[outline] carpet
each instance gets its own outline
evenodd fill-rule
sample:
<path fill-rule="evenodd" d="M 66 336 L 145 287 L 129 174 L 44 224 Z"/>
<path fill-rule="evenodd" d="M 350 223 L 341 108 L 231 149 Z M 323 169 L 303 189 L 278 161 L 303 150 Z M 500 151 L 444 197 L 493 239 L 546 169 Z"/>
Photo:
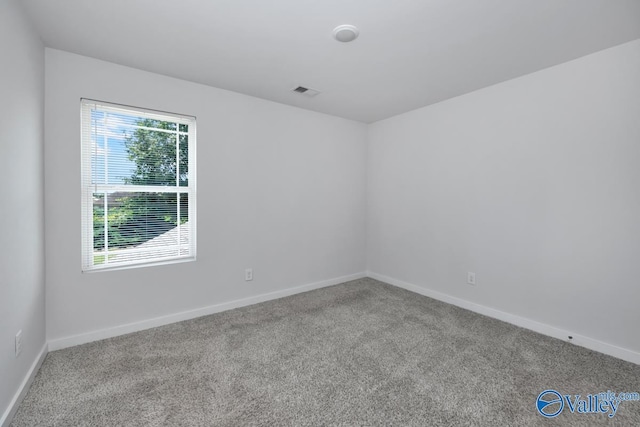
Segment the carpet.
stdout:
<path fill-rule="evenodd" d="M 449 305 L 372 279 L 366 278 L 272 301 L 49 353 L 11 425 L 15 426 L 243 426 L 391 425 L 414 426 L 640 426 L 640 402 L 621 402 L 615 416 L 571 413 L 567 407 L 553 420 L 544 419 L 536 410 L 536 399 L 543 390 L 552 389 L 571 395 L 605 392 L 640 392 L 640 366 L 632 364 Z"/>

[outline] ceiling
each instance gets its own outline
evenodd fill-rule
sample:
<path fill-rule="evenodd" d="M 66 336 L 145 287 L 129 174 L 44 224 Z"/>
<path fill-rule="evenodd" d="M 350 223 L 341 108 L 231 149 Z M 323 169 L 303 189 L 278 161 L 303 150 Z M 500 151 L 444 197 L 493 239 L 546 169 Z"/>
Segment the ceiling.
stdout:
<path fill-rule="evenodd" d="M 22 0 L 47 46 L 133 67 L 333 115 L 369 123 L 517 77 L 640 37 L 640 0 L 219 0 L 118 0 L 98 1 L 76 0 Z M 332 29 L 341 24 L 354 24 L 360 29 L 360 37 L 352 43 L 339 43 L 332 38 Z M 312 99 L 290 91 L 299 84 L 322 91 Z"/>

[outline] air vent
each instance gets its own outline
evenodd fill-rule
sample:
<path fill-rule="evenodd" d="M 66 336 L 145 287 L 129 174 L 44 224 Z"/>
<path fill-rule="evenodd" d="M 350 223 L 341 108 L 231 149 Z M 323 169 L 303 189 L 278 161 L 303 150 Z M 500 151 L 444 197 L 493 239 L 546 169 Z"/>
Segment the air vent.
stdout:
<path fill-rule="evenodd" d="M 293 87 L 292 91 L 303 95 L 309 97 L 313 97 L 319 94 L 321 92 L 320 91 L 313 89 L 301 86 L 298 86 L 294 88 Z"/>

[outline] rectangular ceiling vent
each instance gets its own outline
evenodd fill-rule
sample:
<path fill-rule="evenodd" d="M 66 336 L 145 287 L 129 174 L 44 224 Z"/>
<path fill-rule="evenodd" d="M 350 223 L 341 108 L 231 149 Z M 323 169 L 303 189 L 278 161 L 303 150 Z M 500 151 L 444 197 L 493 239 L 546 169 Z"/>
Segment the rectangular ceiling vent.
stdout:
<path fill-rule="evenodd" d="M 309 97 L 313 97 L 319 94 L 321 92 L 320 91 L 313 89 L 301 86 L 299 86 L 294 88 L 293 87 L 292 91 L 303 95 Z"/>

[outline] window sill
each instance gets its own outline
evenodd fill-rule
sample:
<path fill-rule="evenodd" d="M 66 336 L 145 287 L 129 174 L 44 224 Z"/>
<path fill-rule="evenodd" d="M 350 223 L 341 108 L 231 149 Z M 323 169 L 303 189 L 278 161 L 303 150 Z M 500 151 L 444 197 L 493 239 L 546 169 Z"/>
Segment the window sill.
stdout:
<path fill-rule="evenodd" d="M 126 265 L 117 265 L 111 266 L 97 267 L 90 269 L 86 270 L 82 269 L 82 274 L 86 273 L 90 274 L 102 272 L 133 269 L 157 266 L 184 263 L 196 261 L 196 256 L 186 257 L 180 258 L 146 262 L 147 263 L 138 263 Z"/>

